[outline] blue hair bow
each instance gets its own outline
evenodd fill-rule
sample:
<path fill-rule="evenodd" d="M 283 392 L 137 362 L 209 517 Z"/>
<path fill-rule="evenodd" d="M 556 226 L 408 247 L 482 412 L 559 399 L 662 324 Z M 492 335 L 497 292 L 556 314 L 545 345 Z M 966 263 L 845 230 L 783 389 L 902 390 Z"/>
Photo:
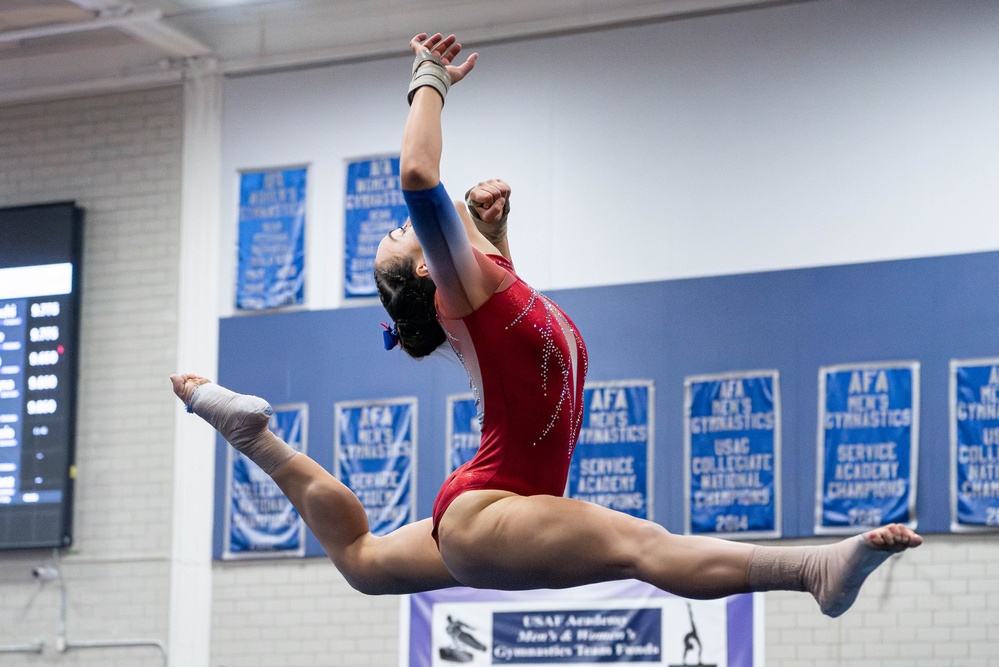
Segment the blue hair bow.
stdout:
<path fill-rule="evenodd" d="M 400 340 L 398 332 L 396 328 L 385 323 L 381 323 L 385 330 L 383 332 L 383 338 L 384 348 L 387 350 L 391 350 L 400 343 Z"/>

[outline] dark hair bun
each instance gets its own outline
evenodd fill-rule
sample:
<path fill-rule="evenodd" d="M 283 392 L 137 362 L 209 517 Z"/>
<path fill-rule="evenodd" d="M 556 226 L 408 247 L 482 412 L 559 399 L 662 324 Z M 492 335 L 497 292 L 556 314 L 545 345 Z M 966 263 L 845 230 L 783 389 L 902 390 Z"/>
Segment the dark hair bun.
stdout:
<path fill-rule="evenodd" d="M 422 321 L 410 320 L 397 321 L 396 326 L 400 340 L 400 344 L 404 350 L 414 358 L 420 358 L 430 354 L 446 341 L 446 336 L 435 315 L 433 318 L 426 318 Z"/>
<path fill-rule="evenodd" d="M 387 312 L 394 321 L 402 349 L 414 358 L 421 358 L 430 354 L 446 341 L 446 334 L 437 320 L 434 300 L 436 286 L 431 278 L 416 275 L 413 260 L 396 262 L 373 270 L 381 301 Z"/>

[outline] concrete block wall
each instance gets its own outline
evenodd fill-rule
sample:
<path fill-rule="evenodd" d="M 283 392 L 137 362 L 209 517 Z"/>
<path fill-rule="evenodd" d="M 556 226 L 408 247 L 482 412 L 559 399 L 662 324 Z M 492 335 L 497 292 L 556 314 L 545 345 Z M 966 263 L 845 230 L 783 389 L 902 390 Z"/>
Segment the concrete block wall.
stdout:
<path fill-rule="evenodd" d="M 67 594 L 66 635 L 70 641 L 121 639 L 167 639 L 171 534 L 173 411 L 177 408 L 166 378 L 175 365 L 182 102 L 179 86 L 145 91 L 0 107 L 0 207 L 75 199 L 86 210 L 78 409 L 75 544 L 59 559 Z M 0 654 L 0 664 L 12 667 L 43 664 L 121 666 L 161 665 L 163 657 L 155 647 L 58 650 L 60 591 L 57 582 L 41 584 L 32 579 L 31 569 L 53 559 L 49 550 L 0 553 L 0 646 L 45 641 L 43 655 Z"/>
<path fill-rule="evenodd" d="M 365 596 L 350 588 L 331 563 L 324 559 L 311 558 L 300 562 L 267 562 L 217 563 L 213 570 L 212 648 L 210 664 L 214 667 L 262 667 L 280 664 L 298 667 L 316 667 L 334 665 L 341 667 L 393 666 L 398 664 L 399 596 Z"/>
<path fill-rule="evenodd" d="M 766 663 L 768 667 L 981 667 L 999 667 L 999 534 L 928 535 L 922 547 L 884 563 L 868 580 L 854 607 L 837 620 L 821 616 L 810 596 L 787 592 L 774 592 L 766 594 Z"/>

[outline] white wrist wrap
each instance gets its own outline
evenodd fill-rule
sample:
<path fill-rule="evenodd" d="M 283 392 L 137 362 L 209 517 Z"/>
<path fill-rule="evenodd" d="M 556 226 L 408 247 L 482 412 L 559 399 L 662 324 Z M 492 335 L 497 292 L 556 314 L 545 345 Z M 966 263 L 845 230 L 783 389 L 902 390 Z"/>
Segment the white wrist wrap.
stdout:
<path fill-rule="evenodd" d="M 450 75 L 438 56 L 429 51 L 420 51 L 414 61 L 412 78 L 408 93 L 408 101 L 410 106 L 417 89 L 424 86 L 430 86 L 438 92 L 444 101 L 451 84 Z"/>

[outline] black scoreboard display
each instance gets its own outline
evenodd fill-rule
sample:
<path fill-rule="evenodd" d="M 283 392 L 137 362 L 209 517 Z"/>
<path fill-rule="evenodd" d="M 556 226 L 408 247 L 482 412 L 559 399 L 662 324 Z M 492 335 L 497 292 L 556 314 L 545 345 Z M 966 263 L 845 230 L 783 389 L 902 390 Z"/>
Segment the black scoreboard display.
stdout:
<path fill-rule="evenodd" d="M 53 204 L 0 209 L 0 549 L 54 547 L 68 546 L 72 541 L 72 512 L 75 441 L 75 424 L 83 210 L 71 203 Z"/>

